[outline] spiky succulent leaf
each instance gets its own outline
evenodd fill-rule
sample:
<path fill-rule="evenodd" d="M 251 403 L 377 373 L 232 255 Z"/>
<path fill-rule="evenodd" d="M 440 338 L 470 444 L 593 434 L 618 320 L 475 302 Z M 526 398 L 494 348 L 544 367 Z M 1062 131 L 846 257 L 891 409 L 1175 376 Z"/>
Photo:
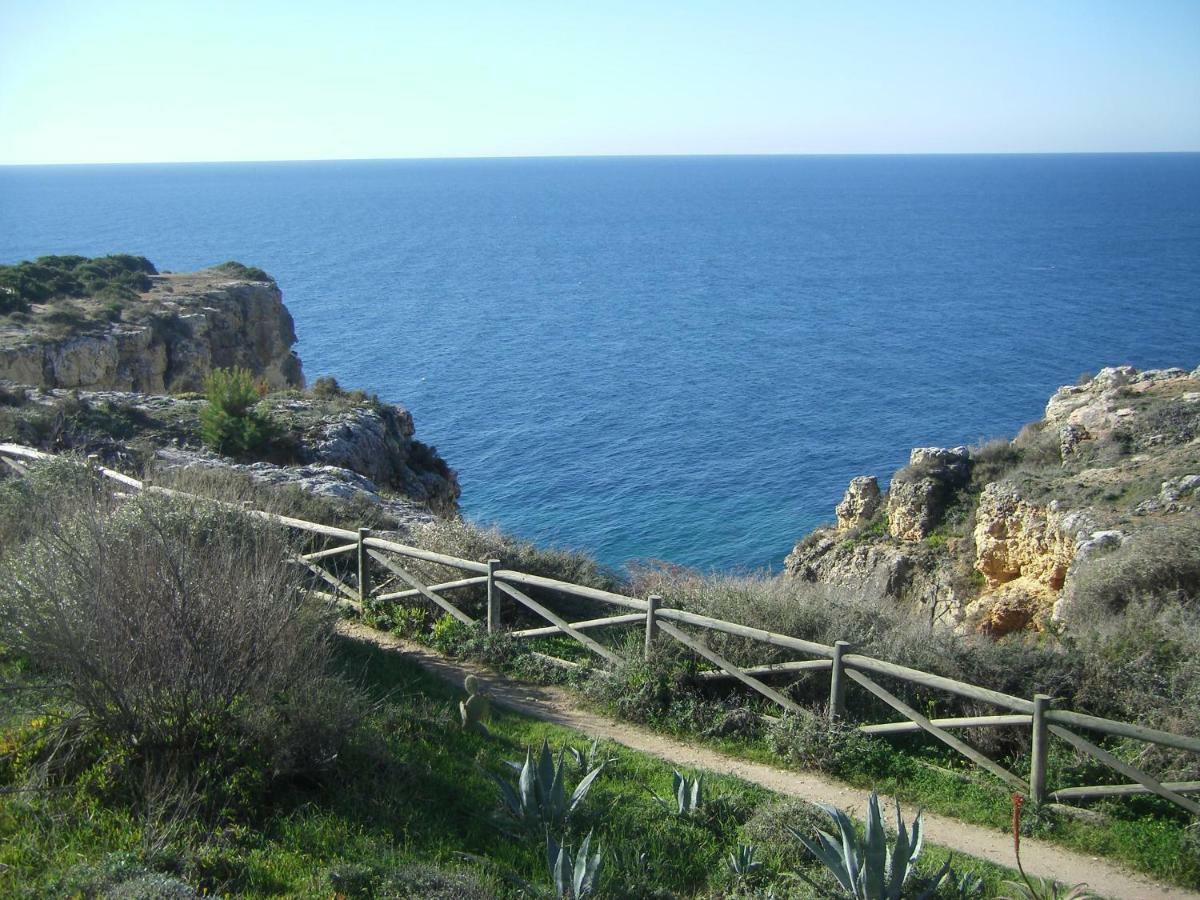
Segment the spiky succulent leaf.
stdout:
<path fill-rule="evenodd" d="M 539 799 L 544 800 L 548 797 L 550 788 L 555 778 L 555 769 L 553 757 L 549 749 L 547 742 L 544 738 L 538 757 L 536 773 L 536 779 L 540 794 Z"/>
<path fill-rule="evenodd" d="M 851 878 L 847 888 L 858 897 L 858 890 L 861 884 L 861 877 L 862 867 L 860 853 L 859 841 L 852 822 L 846 813 L 840 809 L 829 805 L 819 805 L 834 821 L 838 829 L 841 846 L 840 851 L 845 869 Z"/>
<path fill-rule="evenodd" d="M 911 845 L 906 825 L 903 819 L 898 800 L 896 806 L 897 831 L 895 843 L 888 853 L 888 880 L 886 888 L 886 896 L 891 900 L 899 900 L 902 894 L 902 889 L 909 872 Z"/>
<path fill-rule="evenodd" d="M 788 825 L 787 830 L 809 850 L 830 872 L 841 887 L 856 897 L 855 879 L 848 869 L 839 843 L 828 833 L 818 830 L 816 842 L 792 827 Z"/>
<path fill-rule="evenodd" d="M 588 773 L 578 784 L 572 794 L 567 812 L 569 816 L 582 803 L 589 791 L 593 783 L 599 775 L 604 767 L 604 763 L 602 765 Z"/>
<path fill-rule="evenodd" d="M 582 899 L 591 895 L 595 888 L 601 862 L 601 856 L 599 852 L 589 855 L 592 836 L 590 831 L 581 844 L 575 861 L 573 883 L 576 898 Z"/>
<path fill-rule="evenodd" d="M 865 839 L 863 843 L 861 856 L 862 866 L 859 882 L 866 897 L 873 898 L 883 898 L 886 880 L 886 872 L 888 860 L 888 851 L 878 795 L 873 791 L 869 800 Z"/>
<path fill-rule="evenodd" d="M 571 879 L 571 860 L 566 848 L 562 847 L 559 851 L 552 869 L 553 884 L 558 897 L 566 898 L 571 896 L 570 892 L 572 888 Z"/>
<path fill-rule="evenodd" d="M 951 861 L 948 857 L 941 867 L 928 882 L 922 892 L 914 897 L 914 900 L 929 900 L 937 895 L 938 889 L 942 882 L 950 872 L 950 867 Z M 901 895 L 896 895 L 897 900 Z"/>

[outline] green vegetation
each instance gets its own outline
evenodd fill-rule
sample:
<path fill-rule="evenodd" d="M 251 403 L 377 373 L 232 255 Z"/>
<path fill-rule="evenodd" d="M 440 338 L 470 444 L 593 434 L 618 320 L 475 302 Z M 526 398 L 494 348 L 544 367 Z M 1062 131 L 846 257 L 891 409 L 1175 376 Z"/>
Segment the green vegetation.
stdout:
<path fill-rule="evenodd" d="M 857 591 L 771 577 L 702 576 L 666 566 L 638 570 L 619 589 L 637 596 L 659 593 L 667 605 L 828 644 L 849 639 L 859 652 L 1021 696 L 1042 692 L 1062 698 L 1062 705 L 1188 734 L 1200 733 L 1200 609 L 1145 597 L 1058 642 L 1035 634 L 1016 634 L 997 639 L 954 633 L 863 586 Z M 895 713 L 863 692 L 851 699 L 851 722 L 830 723 L 825 714 L 829 679 L 819 674 L 799 675 L 776 685 L 806 709 L 767 725 L 759 714 L 779 715 L 777 708 L 744 690 L 696 678 L 703 666 L 687 648 L 663 638 L 651 663 L 641 660 L 641 633 L 614 628 L 589 633 L 630 661 L 612 671 L 597 667 L 585 648 L 563 636 L 519 642 L 464 625 L 415 600 L 408 605 L 371 604 L 366 619 L 370 624 L 427 642 L 443 652 L 477 659 L 527 678 L 565 683 L 606 711 L 758 761 L 824 770 L 867 790 L 874 788 L 966 821 L 1002 829 L 1010 822 L 1010 789 L 938 743 L 917 734 L 886 739 L 864 736 L 853 727 L 855 721 L 890 721 Z M 1141 797 L 1092 802 L 1105 819 L 1099 823 L 1040 809 L 1025 820 L 1029 833 L 1075 848 L 1103 854 L 1176 883 L 1200 887 L 1200 847 L 1186 813 L 1158 798 Z M 610 584 L 575 554 L 535 549 L 462 523 L 441 523 L 414 531 L 410 543 L 478 561 L 510 554 L 504 566 L 604 587 Z M 1200 779 L 1200 762 L 1194 754 L 1110 738 L 1107 749 L 1166 780 Z M 1029 769 L 1028 730 L 980 728 L 964 733 L 967 741 L 1019 774 Z M 1049 762 L 1049 785 L 1118 783 L 1123 777 L 1056 743 Z M 981 715 L 992 711 L 985 705 L 892 681 L 888 688 L 928 716 Z M 738 665 L 766 664 L 790 658 L 786 651 L 721 633 L 707 632 L 709 646 Z M 504 605 L 505 627 L 519 628 L 545 624 L 514 605 Z M 611 609 L 573 599 L 569 608 L 579 619 L 611 614 Z M 433 565 L 413 564 L 429 584 L 462 576 Z M 454 595 L 472 615 L 483 616 L 483 594 L 464 590 Z M 567 669 L 545 664 L 536 651 L 572 660 L 583 668 Z M 546 598 L 556 610 L 568 606 L 561 598 Z"/>
<path fill-rule="evenodd" d="M 923 847 L 922 815 L 918 814 L 910 829 L 906 826 L 898 805 L 896 811 L 896 828 L 894 841 L 889 845 L 877 793 L 872 791 L 869 799 L 865 835 L 860 838 L 855 825 L 843 810 L 830 806 L 822 806 L 837 828 L 836 836 L 819 829 L 814 839 L 797 829 L 792 834 L 828 869 L 844 892 L 857 900 L 899 900 L 906 895 L 921 900 L 932 897 L 949 872 L 949 862 L 915 889 L 909 886 L 917 872 L 917 863 Z"/>
<path fill-rule="evenodd" d="M 218 453 L 231 456 L 247 456 L 260 452 L 271 440 L 273 433 L 270 421 L 257 410 L 256 406 L 265 394 L 265 390 L 256 385 L 252 373 L 247 369 L 236 367 L 231 369 L 215 369 L 205 380 L 206 407 L 200 412 L 200 431 L 204 443 Z"/>
<path fill-rule="evenodd" d="M 58 299 L 100 298 L 115 301 L 130 299 L 151 288 L 150 275 L 158 274 L 154 265 L 144 257 L 125 254 L 117 254 L 91 259 L 77 255 L 45 256 L 11 265 L 0 265 L 0 314 L 27 311 L 32 303 L 44 303 Z"/>
<path fill-rule="evenodd" d="M 674 897 L 794 896 L 788 873 L 796 871 L 832 888 L 814 859 L 795 855 L 795 839 L 762 828 L 760 811 L 777 804 L 767 792 L 728 777 L 708 776 L 685 816 L 664 808 L 656 796 L 699 778 L 614 745 L 588 746 L 571 731 L 504 713 L 495 714 L 487 734 L 461 728 L 456 691 L 394 654 L 333 636 L 328 616 L 298 586 L 298 572 L 281 561 L 293 548 L 287 534 L 224 508 L 152 495 L 119 499 L 82 466 L 58 460 L 35 466 L 29 480 L 0 480 L 0 892 L 6 896 L 187 897 L 209 894 L 372 898 L 565 896 Z M 521 826 L 502 788 L 515 756 L 542 746 L 513 791 L 531 809 L 558 810 Z M 986 864 L 956 859 L 955 868 L 977 872 L 994 888 L 1005 873 Z M 921 865 L 935 872 L 947 856 L 933 850 Z"/>
<path fill-rule="evenodd" d="M 240 279 L 251 281 L 269 282 L 274 283 L 275 279 L 260 268 L 252 266 L 247 266 L 237 261 L 231 260 L 209 268 L 213 271 L 221 272 Z"/>

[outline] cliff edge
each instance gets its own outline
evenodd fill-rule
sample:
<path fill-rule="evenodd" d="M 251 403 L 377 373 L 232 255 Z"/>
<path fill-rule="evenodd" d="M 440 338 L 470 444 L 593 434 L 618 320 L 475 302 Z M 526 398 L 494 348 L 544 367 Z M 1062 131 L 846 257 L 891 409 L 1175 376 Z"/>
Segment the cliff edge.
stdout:
<path fill-rule="evenodd" d="M 785 561 L 785 574 L 823 584 L 873 583 L 881 593 L 913 604 L 932 619 L 950 622 L 960 629 L 998 635 L 1023 629 L 1068 628 L 1073 620 L 1118 608 L 1147 595 L 1191 595 L 1200 583 L 1200 367 L 1140 371 L 1123 366 L 1108 368 L 1052 395 L 1041 419 L 1025 427 L 1015 439 L 972 448 L 914 448 L 908 465 L 894 473 L 885 494 L 874 475 L 854 478 L 836 510 L 837 525 L 817 529 L 799 542 Z"/>
<path fill-rule="evenodd" d="M 275 281 L 259 269 L 232 262 L 193 273 L 161 273 L 144 257 L 118 255 L 93 259 L 57 256 L 0 268 L 0 438 L 45 450 L 82 452 L 153 481 L 235 493 L 244 500 L 251 485 L 277 494 L 295 489 L 393 528 L 457 513 L 460 490 L 456 474 L 433 448 L 416 439 L 411 413 L 360 391 L 345 391 L 331 378 L 321 378 L 307 391 L 300 360 L 291 349 L 296 340 L 293 321 Z M 214 369 L 247 368 L 263 395 L 254 410 L 268 424 L 269 438 L 249 456 L 230 459 L 204 446 L 201 414 L 208 402 L 198 394 Z"/>
<path fill-rule="evenodd" d="M 244 367 L 274 390 L 305 387 L 301 362 L 291 349 L 296 340 L 294 323 L 276 283 L 259 270 L 235 264 L 226 265 L 192 273 L 146 273 L 137 285 L 118 294 L 108 289 L 92 296 L 70 296 L 87 291 L 66 289 L 67 296 L 48 297 L 0 318 L 0 379 L 47 389 L 116 390 L 156 394 L 201 391 L 205 377 L 215 368 Z"/>

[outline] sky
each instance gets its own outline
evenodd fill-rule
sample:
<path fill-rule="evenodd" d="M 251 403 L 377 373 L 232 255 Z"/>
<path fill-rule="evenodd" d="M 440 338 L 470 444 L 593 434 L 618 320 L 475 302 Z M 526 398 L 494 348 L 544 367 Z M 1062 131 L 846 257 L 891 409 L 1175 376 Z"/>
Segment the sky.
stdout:
<path fill-rule="evenodd" d="M 1200 0 L 1075 0 L 759 2 L 577 2 L 570 0 L 442 3 L 276 0 L 177 2 L 173 0 L 0 0 L 0 164 L 569 155 L 1200 151 Z"/>

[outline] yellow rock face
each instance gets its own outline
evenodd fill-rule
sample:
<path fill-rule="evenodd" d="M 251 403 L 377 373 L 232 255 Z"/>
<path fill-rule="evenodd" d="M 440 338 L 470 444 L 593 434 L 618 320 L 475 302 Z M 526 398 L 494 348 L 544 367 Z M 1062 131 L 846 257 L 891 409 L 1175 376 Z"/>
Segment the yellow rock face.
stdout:
<path fill-rule="evenodd" d="M 1056 592 L 1061 589 L 1075 552 L 1075 538 L 1062 524 L 1062 516 L 1054 510 L 1022 500 L 1012 488 L 994 483 L 988 485 L 981 495 L 974 534 L 976 549 L 975 568 L 985 577 L 988 587 L 994 589 L 1021 577 Z"/>
<path fill-rule="evenodd" d="M 1031 627 L 1037 628 L 1045 617 L 1051 613 L 1057 593 L 1038 580 L 1026 577 L 1019 577 L 986 593 L 969 605 L 965 611 L 964 623 L 969 631 L 976 631 L 996 637 Z"/>

